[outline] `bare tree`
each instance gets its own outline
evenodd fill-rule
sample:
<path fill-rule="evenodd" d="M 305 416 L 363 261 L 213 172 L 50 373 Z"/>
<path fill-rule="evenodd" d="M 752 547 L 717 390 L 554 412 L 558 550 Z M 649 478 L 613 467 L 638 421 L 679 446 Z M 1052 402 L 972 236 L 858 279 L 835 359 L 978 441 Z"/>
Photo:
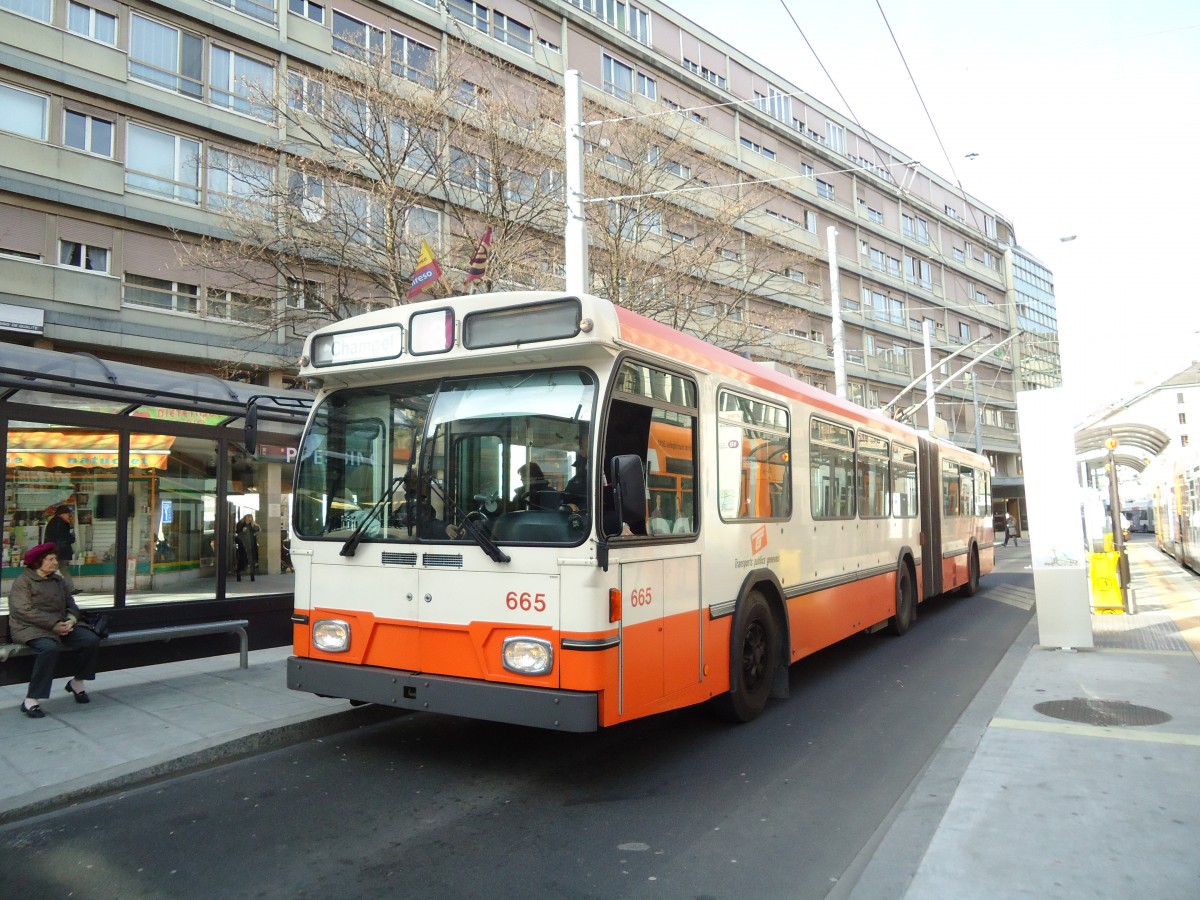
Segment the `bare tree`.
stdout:
<path fill-rule="evenodd" d="M 770 221 L 761 211 L 777 192 L 716 159 L 686 116 L 672 111 L 638 115 L 630 103 L 626 114 L 599 107 L 590 108 L 586 170 L 592 277 L 596 292 L 640 313 L 731 350 L 776 355 L 793 344 L 787 337 L 793 315 L 789 307 L 778 302 L 780 292 L 808 294 L 811 290 L 781 277 L 788 265 L 784 247 L 778 242 L 780 223 Z"/>
<path fill-rule="evenodd" d="M 562 250 L 546 242 L 547 228 L 562 231 L 561 178 L 546 178 L 562 158 L 561 130 L 548 125 L 555 92 L 490 59 L 485 64 L 471 47 L 450 41 L 439 57 L 355 52 L 339 58 L 337 70 L 289 73 L 286 91 L 255 98 L 282 126 L 279 140 L 250 150 L 210 152 L 210 207 L 218 213 L 219 233 L 187 248 L 188 260 L 218 274 L 242 300 L 243 318 L 270 330 L 286 325 L 294 335 L 361 311 L 404 302 L 422 244 L 427 242 L 458 283 L 487 224 L 495 227 L 489 280 L 531 283 L 530 275 L 551 269 Z"/>

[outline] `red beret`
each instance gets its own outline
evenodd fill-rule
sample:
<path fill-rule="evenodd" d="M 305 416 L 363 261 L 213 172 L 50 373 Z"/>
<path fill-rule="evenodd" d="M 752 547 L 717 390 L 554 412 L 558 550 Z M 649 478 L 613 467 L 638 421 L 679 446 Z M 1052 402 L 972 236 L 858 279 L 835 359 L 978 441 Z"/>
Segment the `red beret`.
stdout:
<path fill-rule="evenodd" d="M 57 544 L 53 542 L 48 542 L 36 546 L 27 551 L 23 557 L 24 565 L 29 568 L 36 569 L 40 567 L 45 557 L 52 553 L 57 555 Z"/>

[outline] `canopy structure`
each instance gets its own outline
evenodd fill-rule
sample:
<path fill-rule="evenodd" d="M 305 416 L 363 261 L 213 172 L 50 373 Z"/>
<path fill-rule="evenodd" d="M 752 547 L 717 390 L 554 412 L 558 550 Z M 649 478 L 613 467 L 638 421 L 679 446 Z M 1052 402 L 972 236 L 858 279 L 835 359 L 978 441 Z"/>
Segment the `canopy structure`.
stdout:
<path fill-rule="evenodd" d="M 1149 425 L 1137 423 L 1114 423 L 1085 429 L 1075 433 L 1075 445 L 1077 456 L 1088 455 L 1087 463 L 1090 468 L 1098 468 L 1107 465 L 1107 454 L 1101 455 L 1096 451 L 1106 450 L 1109 438 L 1115 438 L 1118 444 L 1114 456 L 1117 465 L 1129 467 L 1139 473 L 1145 469 L 1150 459 L 1162 453 L 1170 444 L 1170 437 L 1160 429 Z M 1133 450 L 1142 451 L 1136 454 Z"/>
<path fill-rule="evenodd" d="M 227 425 L 245 417 L 248 403 L 254 399 L 260 419 L 298 426 L 305 420 L 314 395 L 309 391 L 274 388 L 223 380 L 205 373 L 185 373 L 99 359 L 87 352 L 67 353 L 0 342 L 0 401 L 54 407 L 62 406 L 67 399 L 74 409 L 195 424 Z"/>

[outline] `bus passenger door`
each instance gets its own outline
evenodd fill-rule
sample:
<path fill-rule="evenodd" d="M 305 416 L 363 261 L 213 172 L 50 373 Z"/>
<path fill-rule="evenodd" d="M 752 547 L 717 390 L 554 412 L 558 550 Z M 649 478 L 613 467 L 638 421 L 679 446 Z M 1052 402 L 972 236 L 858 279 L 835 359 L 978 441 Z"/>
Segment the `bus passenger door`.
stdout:
<path fill-rule="evenodd" d="M 920 511 L 921 518 L 922 598 L 937 596 L 943 591 L 942 563 L 942 500 L 940 456 L 936 444 L 921 439 L 919 447 Z"/>
<path fill-rule="evenodd" d="M 623 602 L 621 656 L 622 714 L 629 714 L 700 681 L 701 633 L 699 578 L 699 556 L 651 560 L 621 564 L 620 583 Z"/>

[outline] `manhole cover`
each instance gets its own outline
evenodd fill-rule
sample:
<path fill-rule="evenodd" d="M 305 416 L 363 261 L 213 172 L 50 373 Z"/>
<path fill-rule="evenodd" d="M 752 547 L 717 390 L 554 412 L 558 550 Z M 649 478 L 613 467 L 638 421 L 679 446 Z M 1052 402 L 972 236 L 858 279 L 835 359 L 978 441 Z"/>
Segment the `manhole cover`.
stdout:
<path fill-rule="evenodd" d="M 1077 698 L 1069 700 L 1048 701 L 1036 704 L 1034 709 L 1043 715 L 1069 721 L 1098 726 L 1141 726 L 1162 724 L 1173 718 L 1164 711 L 1123 701 Z"/>

